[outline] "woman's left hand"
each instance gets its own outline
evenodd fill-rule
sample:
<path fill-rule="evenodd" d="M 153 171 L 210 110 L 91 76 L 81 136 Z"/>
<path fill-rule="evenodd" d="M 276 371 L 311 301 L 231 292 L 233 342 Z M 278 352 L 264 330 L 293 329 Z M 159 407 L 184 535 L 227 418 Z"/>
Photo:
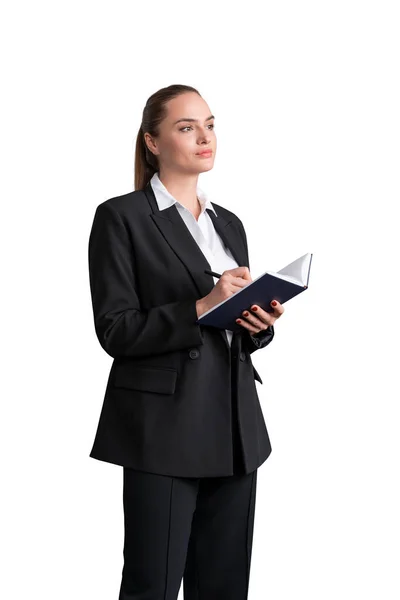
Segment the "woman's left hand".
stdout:
<path fill-rule="evenodd" d="M 243 311 L 241 319 L 236 319 L 236 323 L 240 324 L 252 334 L 258 333 L 268 328 L 269 326 L 274 324 L 276 320 L 284 313 L 284 306 L 275 300 L 270 302 L 273 309 L 273 313 L 267 312 L 257 305 L 252 305 L 249 311 Z"/>

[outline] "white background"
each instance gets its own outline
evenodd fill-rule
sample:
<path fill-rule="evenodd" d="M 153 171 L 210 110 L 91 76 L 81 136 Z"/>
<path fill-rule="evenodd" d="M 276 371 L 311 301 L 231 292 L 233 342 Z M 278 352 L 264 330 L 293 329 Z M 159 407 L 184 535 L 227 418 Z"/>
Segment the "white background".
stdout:
<path fill-rule="evenodd" d="M 253 279 L 266 270 L 278 270 L 306 252 L 314 253 L 309 289 L 286 304 L 272 344 L 252 357 L 265 384 L 256 384 L 274 450 L 259 471 L 249 597 L 253 600 L 396 600 L 400 599 L 399 442 L 399 220 L 395 213 L 399 202 L 399 4 L 387 1 L 185 2 L 5 2 L 1 8 L 2 92 L 1 98 L 2 236 L 2 364 L 1 441 L 2 475 L 1 543 L 4 551 L 0 595 L 6 599 L 37 598 L 44 600 L 117 599 L 123 563 L 122 467 L 89 459 L 112 359 L 101 349 L 94 332 L 87 266 L 88 237 L 96 206 L 104 200 L 133 190 L 134 145 L 146 99 L 158 89 L 176 82 L 195 86 L 208 103 L 215 119 L 218 148 L 214 168 L 198 181 L 222 205 L 236 213 L 246 225 Z"/>

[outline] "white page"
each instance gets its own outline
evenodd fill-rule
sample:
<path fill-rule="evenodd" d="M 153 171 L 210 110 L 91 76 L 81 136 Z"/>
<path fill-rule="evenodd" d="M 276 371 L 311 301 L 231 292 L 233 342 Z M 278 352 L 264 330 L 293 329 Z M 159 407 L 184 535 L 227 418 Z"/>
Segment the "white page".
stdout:
<path fill-rule="evenodd" d="M 312 255 L 311 253 L 307 253 L 286 266 L 283 269 L 279 270 L 277 274 L 287 275 L 292 278 L 298 283 L 302 285 L 307 285 L 308 274 Z"/>

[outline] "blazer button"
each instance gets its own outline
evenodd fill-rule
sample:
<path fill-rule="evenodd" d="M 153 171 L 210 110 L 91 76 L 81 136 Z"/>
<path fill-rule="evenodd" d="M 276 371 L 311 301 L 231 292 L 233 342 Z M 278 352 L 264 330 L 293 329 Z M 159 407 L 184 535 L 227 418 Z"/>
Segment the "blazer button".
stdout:
<path fill-rule="evenodd" d="M 195 349 L 191 349 L 189 353 L 190 358 L 193 359 L 194 359 L 198 358 L 199 354 L 199 350 Z"/>
<path fill-rule="evenodd" d="M 240 352 L 240 360 L 243 361 L 246 359 L 246 355 L 245 352 Z"/>

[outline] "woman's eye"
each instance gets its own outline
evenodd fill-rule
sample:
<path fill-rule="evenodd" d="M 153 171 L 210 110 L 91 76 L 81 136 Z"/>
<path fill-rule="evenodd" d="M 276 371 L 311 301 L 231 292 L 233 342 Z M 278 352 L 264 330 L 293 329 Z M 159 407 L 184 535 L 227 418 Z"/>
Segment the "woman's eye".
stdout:
<path fill-rule="evenodd" d="M 192 128 L 190 127 L 192 126 L 187 126 L 179 129 L 181 130 L 179 131 L 184 131 L 184 130 Z M 209 127 L 212 127 L 210 128 L 214 129 L 214 124 L 210 124 Z"/>

